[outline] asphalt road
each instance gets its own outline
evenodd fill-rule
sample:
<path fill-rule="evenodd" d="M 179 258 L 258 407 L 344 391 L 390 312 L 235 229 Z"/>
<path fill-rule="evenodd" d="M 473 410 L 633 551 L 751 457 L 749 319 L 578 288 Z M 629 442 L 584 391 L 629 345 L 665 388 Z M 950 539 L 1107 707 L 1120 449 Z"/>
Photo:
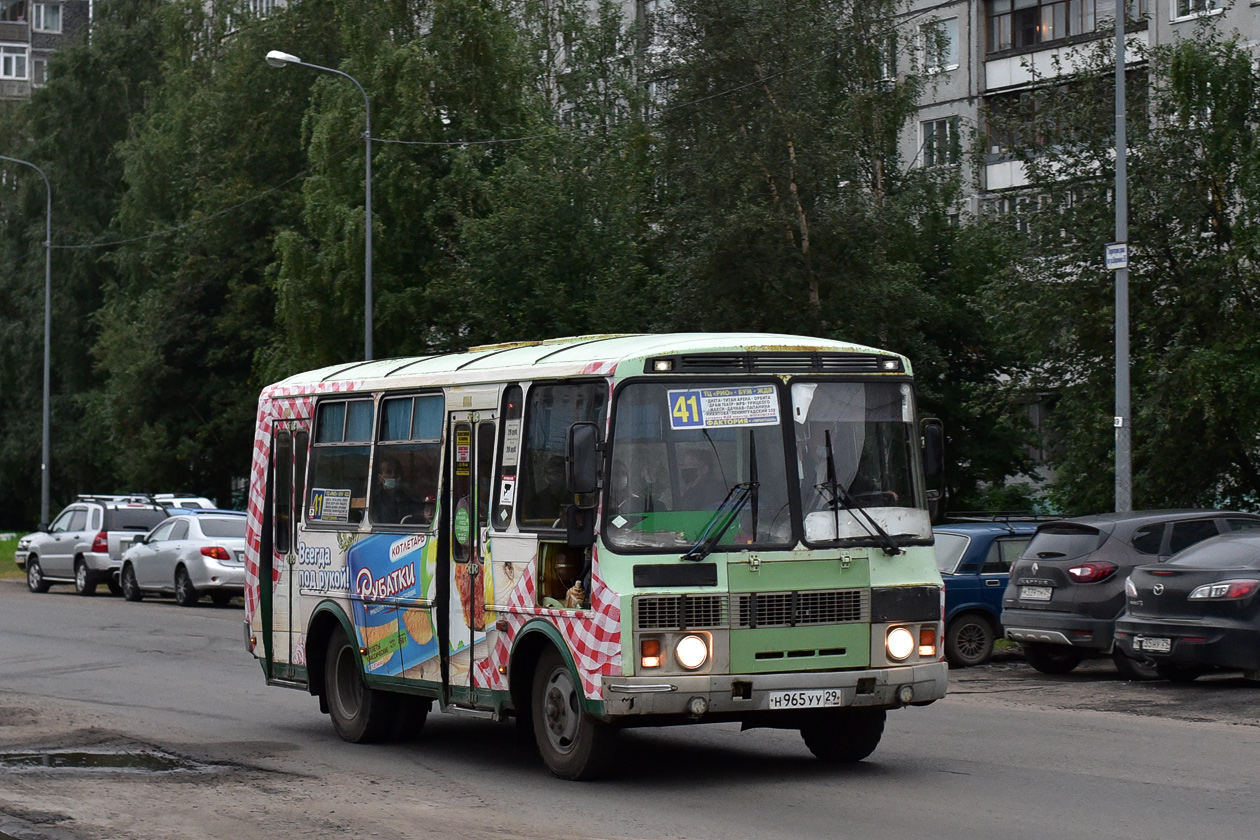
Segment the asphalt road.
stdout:
<path fill-rule="evenodd" d="M 181 608 L 166 600 L 132 604 L 113 597 L 78 598 L 62 587 L 42 597 L 28 594 L 22 582 L 0 580 L 0 832 L 23 838 L 447 837 L 471 838 L 718 838 L 729 840 L 828 838 L 1172 838 L 1255 839 L 1260 815 L 1260 689 L 1229 675 L 1192 686 L 1125 683 L 1103 662 L 1064 678 L 1045 678 L 1013 659 L 951 675 L 951 696 L 931 707 L 892 712 L 882 745 L 869 760 L 837 771 L 816 764 L 796 733 L 708 726 L 624 732 L 619 773 L 607 781 L 579 784 L 555 781 L 535 759 L 517 749 L 510 727 L 434 714 L 417 742 L 363 747 L 339 741 L 313 699 L 301 692 L 267 687 L 241 640 L 242 609 Z M 196 762 L 174 773 L 3 767 L 18 752 L 47 756 L 105 750 Z"/>

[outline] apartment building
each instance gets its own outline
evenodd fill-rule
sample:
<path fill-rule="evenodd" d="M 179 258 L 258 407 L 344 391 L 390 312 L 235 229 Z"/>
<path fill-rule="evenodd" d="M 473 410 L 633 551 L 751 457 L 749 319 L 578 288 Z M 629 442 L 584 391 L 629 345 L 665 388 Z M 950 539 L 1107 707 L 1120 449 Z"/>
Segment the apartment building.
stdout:
<path fill-rule="evenodd" d="M 976 136 L 987 144 L 981 172 L 966 172 L 968 183 L 979 183 L 979 193 L 971 197 L 972 213 L 985 201 L 995 201 L 1026 184 L 1022 165 L 1005 152 L 1005 141 L 984 123 L 989 108 L 1001 108 L 1042 80 L 1071 68 L 1073 52 L 1097 39 L 1114 40 L 1115 0 L 913 0 L 898 22 L 903 44 L 910 44 L 913 55 L 902 54 L 898 71 L 905 73 L 915 66 L 927 79 L 916 125 L 904 129 L 900 148 L 907 167 L 969 166 L 964 147 Z M 1127 44 L 1155 46 L 1192 36 L 1196 25 L 1212 25 L 1227 33 L 1237 31 L 1242 41 L 1260 45 L 1260 0 L 1127 0 Z M 1140 60 L 1132 47 L 1126 53 L 1130 67 Z"/>
<path fill-rule="evenodd" d="M 0 99 L 20 99 L 28 97 L 33 88 L 41 86 L 47 81 L 49 56 L 60 47 L 69 43 L 85 31 L 89 22 L 93 0 L 57 0 L 53 2 L 33 2 L 29 0 L 0 0 Z"/>

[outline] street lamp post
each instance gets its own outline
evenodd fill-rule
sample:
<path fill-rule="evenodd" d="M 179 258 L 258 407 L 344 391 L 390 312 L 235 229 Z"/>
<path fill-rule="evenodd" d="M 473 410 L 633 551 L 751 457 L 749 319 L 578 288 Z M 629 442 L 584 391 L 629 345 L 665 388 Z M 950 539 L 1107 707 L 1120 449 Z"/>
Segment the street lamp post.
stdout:
<path fill-rule="evenodd" d="M 36 164 L 20 159 L 0 155 L 0 159 L 32 168 L 43 178 L 46 189 L 45 281 L 44 296 L 44 322 L 42 426 L 41 469 L 41 496 L 40 523 L 48 523 L 50 515 L 50 366 L 51 344 L 51 220 L 52 216 L 51 187 L 46 174 Z"/>
<path fill-rule="evenodd" d="M 296 56 L 276 50 L 267 52 L 266 61 L 270 66 L 279 68 L 291 64 L 331 73 L 345 78 L 354 84 L 363 97 L 365 106 L 365 259 L 365 302 L 364 359 L 373 360 L 373 286 L 372 263 L 373 252 L 372 241 L 372 163 L 370 109 L 369 99 L 362 85 L 353 77 L 343 71 L 302 61 Z"/>
<path fill-rule="evenodd" d="M 1116 513 L 1132 510 L 1132 481 L 1130 379 L 1130 345 L 1129 282 L 1127 260 L 1128 226 L 1127 201 L 1127 154 L 1125 72 L 1125 0 L 1116 0 L 1115 25 L 1115 155 L 1115 242 L 1126 251 L 1123 265 L 1115 271 L 1115 462 L 1114 501 Z"/>

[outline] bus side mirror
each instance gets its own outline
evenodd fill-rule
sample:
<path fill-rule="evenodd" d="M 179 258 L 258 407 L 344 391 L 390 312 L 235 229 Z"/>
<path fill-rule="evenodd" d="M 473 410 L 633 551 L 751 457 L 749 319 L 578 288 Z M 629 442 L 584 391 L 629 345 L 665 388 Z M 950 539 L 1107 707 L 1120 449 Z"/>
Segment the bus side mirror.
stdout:
<path fill-rule="evenodd" d="M 932 521 L 937 521 L 944 508 L 945 503 L 944 472 L 944 437 L 943 426 L 938 419 L 928 418 L 921 421 L 921 427 L 925 477 L 929 510 Z"/>
<path fill-rule="evenodd" d="M 577 495 L 594 493 L 597 489 L 599 460 L 598 447 L 598 430 L 596 424 L 589 422 L 577 422 L 569 428 L 566 446 L 566 456 L 565 463 L 567 492 Z"/>

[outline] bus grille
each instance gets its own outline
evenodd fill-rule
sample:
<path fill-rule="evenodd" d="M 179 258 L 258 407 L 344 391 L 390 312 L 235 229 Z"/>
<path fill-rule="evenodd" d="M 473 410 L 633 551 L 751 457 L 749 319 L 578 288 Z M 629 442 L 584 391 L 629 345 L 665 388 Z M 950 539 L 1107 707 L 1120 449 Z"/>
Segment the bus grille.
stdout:
<path fill-rule="evenodd" d="M 679 595 L 675 596 L 641 596 L 635 599 L 635 627 L 639 630 L 653 630 L 726 627 L 728 622 L 726 595 Z"/>
<path fill-rule="evenodd" d="M 870 612 L 869 589 L 814 591 L 747 594 L 734 596 L 738 627 L 787 627 L 862 622 L 868 621 Z"/>

